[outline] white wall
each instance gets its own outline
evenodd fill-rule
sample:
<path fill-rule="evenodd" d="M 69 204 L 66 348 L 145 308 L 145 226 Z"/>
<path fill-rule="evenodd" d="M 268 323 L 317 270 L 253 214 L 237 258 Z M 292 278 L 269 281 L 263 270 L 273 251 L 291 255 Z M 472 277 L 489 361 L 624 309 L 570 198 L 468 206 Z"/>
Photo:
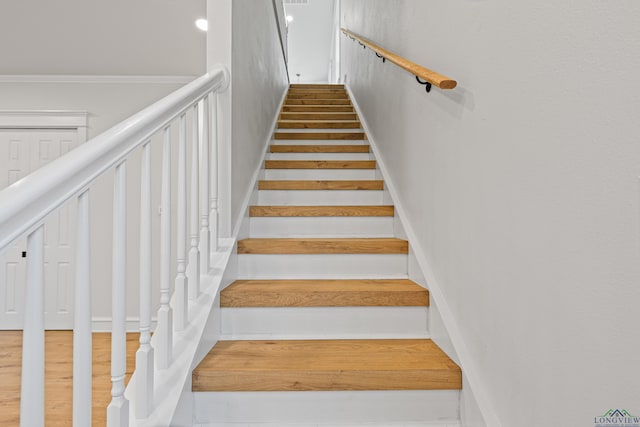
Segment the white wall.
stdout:
<path fill-rule="evenodd" d="M 640 413 L 640 384 L 636 380 L 640 357 L 638 326 L 640 322 L 639 184 L 640 166 L 640 82 L 636 76 L 640 61 L 640 4 L 633 2 L 570 1 L 553 3 L 496 1 L 342 0 L 343 26 L 417 62 L 459 80 L 459 88 L 446 92 L 434 88 L 428 96 L 411 76 L 343 37 L 342 67 L 369 124 L 371 133 L 398 193 L 398 201 L 405 213 L 431 287 L 438 287 L 445 297 L 436 302 L 441 312 L 449 311 L 448 323 L 467 358 L 485 414 L 495 410 L 502 426 L 593 425 L 593 418 L 611 408 L 624 408 L 633 414 Z"/>
<path fill-rule="evenodd" d="M 194 27 L 194 20 L 206 15 L 205 0 L 176 1 L 172 0 L 113 0 L 108 2 L 79 0 L 59 0 L 53 1 L 22 0 L 2 2 L 0 15 L 0 50 L 2 57 L 0 64 L 0 74 L 72 74 L 125 75 L 202 75 L 205 68 L 205 34 Z"/>
<path fill-rule="evenodd" d="M 306 83 L 327 82 L 331 48 L 333 21 L 333 14 L 334 0 L 309 0 L 307 4 L 285 4 L 286 15 L 290 15 L 295 19 L 288 25 L 289 55 L 289 75 L 292 83 Z M 296 74 L 300 74 L 299 80 Z"/>
<path fill-rule="evenodd" d="M 238 216 L 244 200 L 253 184 L 252 180 L 255 172 L 259 167 L 267 143 L 271 138 L 271 127 L 278 111 L 279 103 L 288 85 L 285 64 L 278 34 L 274 8 L 272 0 L 233 0 L 233 46 L 232 69 L 232 157 L 231 217 L 235 220 Z"/>

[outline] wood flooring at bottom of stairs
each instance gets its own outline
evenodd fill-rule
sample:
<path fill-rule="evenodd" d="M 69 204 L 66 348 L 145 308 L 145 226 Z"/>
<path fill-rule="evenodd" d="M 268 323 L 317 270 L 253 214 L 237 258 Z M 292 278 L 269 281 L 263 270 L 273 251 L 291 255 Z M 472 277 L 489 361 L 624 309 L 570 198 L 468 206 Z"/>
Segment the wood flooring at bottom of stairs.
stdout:
<path fill-rule="evenodd" d="M 72 426 L 72 373 L 73 331 L 45 331 L 45 426 L 50 427 Z M 0 426 L 20 426 L 20 387 L 22 355 L 22 331 L 0 331 Z M 93 385 L 92 426 L 106 426 L 106 409 L 111 399 L 110 363 L 111 359 L 111 333 L 93 333 Z M 135 353 L 138 347 L 139 333 L 127 333 L 127 371 L 126 381 L 128 382 L 135 365 Z"/>

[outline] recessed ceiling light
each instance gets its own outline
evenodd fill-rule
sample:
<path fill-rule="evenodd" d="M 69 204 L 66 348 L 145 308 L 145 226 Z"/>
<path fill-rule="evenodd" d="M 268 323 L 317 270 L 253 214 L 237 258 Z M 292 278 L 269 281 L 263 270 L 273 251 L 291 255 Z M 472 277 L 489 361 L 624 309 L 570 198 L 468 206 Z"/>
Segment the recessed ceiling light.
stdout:
<path fill-rule="evenodd" d="M 287 23 L 291 23 L 294 19 L 293 16 L 289 15 L 287 15 L 286 18 Z"/>
<path fill-rule="evenodd" d="M 200 18 L 195 21 L 195 24 L 197 28 L 203 31 L 207 31 L 208 29 L 208 23 L 206 19 Z"/>

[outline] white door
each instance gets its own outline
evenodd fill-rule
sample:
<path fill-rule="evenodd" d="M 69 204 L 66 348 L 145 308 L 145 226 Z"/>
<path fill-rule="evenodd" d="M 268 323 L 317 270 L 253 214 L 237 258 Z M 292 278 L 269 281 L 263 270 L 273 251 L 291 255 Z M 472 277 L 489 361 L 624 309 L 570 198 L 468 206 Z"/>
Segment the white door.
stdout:
<path fill-rule="evenodd" d="M 75 208 L 75 201 L 66 204 L 50 216 L 45 223 L 45 328 L 50 329 L 71 329 L 73 325 L 73 284 L 74 276 L 73 259 Z M 77 129 L 46 129 L 4 130 L 0 129 L 0 190 L 76 147 L 79 141 Z M 23 324 L 26 260 L 29 255 L 26 251 L 26 239 L 22 238 L 0 256 L 0 329 L 21 329 Z"/>

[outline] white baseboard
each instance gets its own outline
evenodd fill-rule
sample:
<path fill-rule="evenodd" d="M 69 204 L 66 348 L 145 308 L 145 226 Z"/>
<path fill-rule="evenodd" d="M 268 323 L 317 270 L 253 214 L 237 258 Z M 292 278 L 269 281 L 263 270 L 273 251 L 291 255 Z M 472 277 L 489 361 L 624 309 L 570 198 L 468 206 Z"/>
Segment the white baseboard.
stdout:
<path fill-rule="evenodd" d="M 288 90 L 286 87 L 279 102 L 277 111 L 272 122 L 269 134 L 263 146 L 263 154 L 256 167 L 253 175 L 246 190 L 246 194 L 244 199 L 233 229 L 233 237 L 237 239 L 243 226 L 243 225 L 248 226 L 248 209 L 251 200 L 257 198 L 257 187 L 258 179 L 262 170 L 262 166 L 267 156 L 268 147 L 271 143 L 273 135 L 277 127 L 279 114 L 285 101 Z"/>
<path fill-rule="evenodd" d="M 92 317 L 92 332 L 111 332 L 112 328 L 112 322 L 111 317 Z M 126 322 L 126 332 L 139 332 L 139 317 L 127 317 Z M 151 331 L 155 330 L 157 322 L 157 318 L 152 318 Z"/>
<path fill-rule="evenodd" d="M 195 422 L 200 424 L 223 425 L 227 423 L 243 423 L 247 425 L 314 427 L 323 425 L 340 426 L 389 426 L 424 425 L 454 425 L 459 422 L 458 413 L 459 390 L 441 390 L 409 391 L 320 391 L 290 392 L 204 392 L 194 393 Z"/>

